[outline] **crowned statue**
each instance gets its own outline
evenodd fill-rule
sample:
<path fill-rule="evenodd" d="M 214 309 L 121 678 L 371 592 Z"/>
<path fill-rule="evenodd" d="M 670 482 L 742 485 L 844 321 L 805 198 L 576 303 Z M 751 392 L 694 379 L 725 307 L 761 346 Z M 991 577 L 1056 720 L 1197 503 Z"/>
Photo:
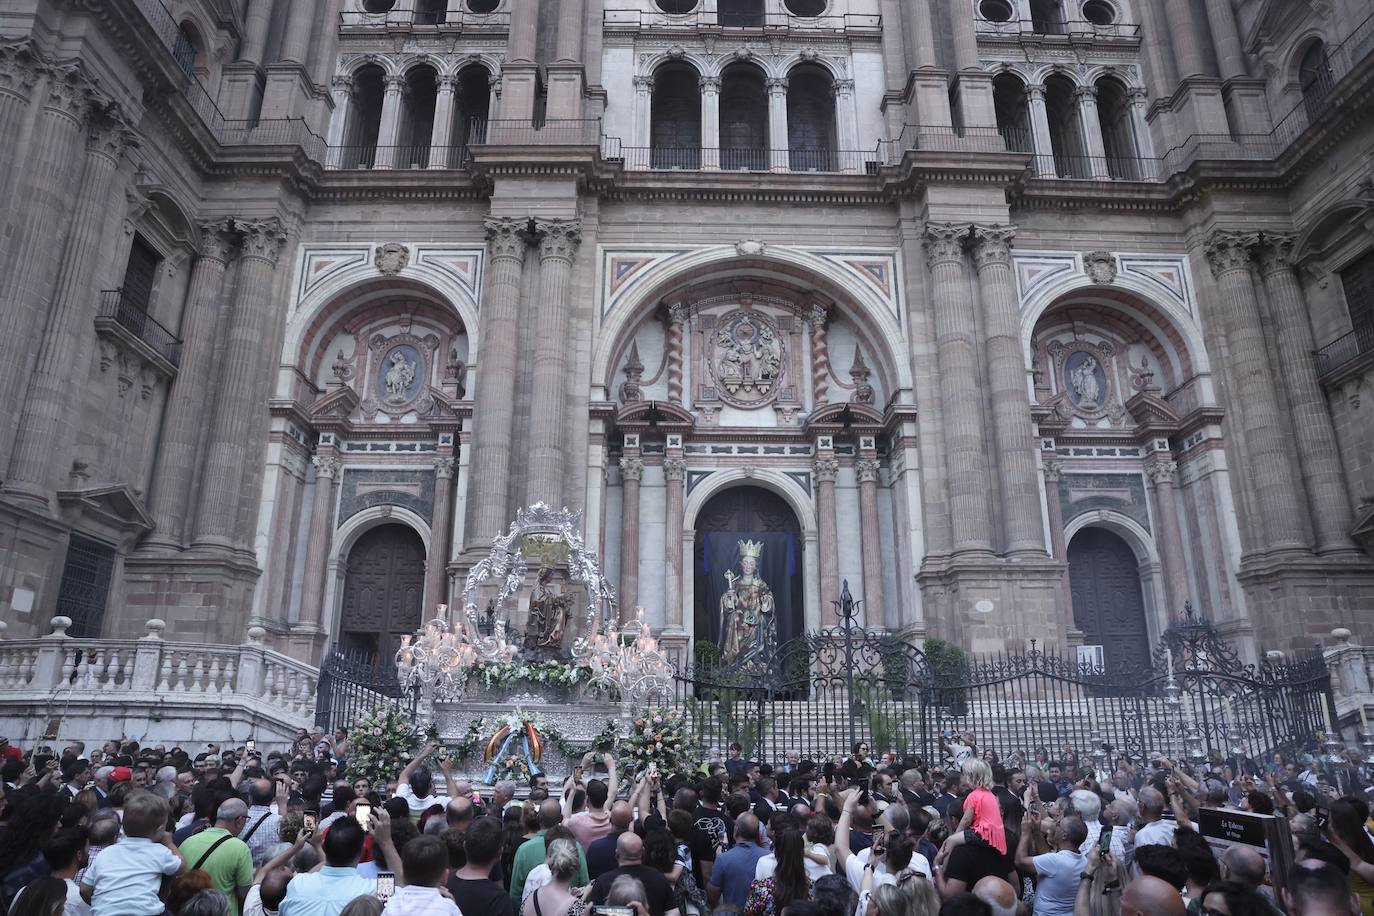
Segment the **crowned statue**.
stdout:
<path fill-rule="evenodd" d="M 555 591 L 553 585 L 554 568 L 547 564 L 540 567 L 536 586 L 530 600 L 523 647 L 526 657 L 535 660 L 558 660 L 563 656 L 563 638 L 570 617 L 572 602 L 572 595 Z"/>
<path fill-rule="evenodd" d="M 764 545 L 760 541 L 742 540 L 738 542 L 740 554 L 739 573 L 728 569 L 723 573 L 728 587 L 720 600 L 722 644 L 721 661 L 726 667 L 747 666 L 768 657 L 776 639 L 774 598 L 770 587 L 758 574 L 758 560 Z"/>

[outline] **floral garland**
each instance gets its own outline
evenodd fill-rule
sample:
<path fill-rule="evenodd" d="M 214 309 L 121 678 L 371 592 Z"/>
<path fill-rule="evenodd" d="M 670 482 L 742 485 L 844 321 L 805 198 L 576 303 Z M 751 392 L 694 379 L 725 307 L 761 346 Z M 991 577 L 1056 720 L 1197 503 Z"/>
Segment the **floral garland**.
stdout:
<path fill-rule="evenodd" d="M 448 750 L 456 758 L 468 757 L 479 752 L 483 743 L 487 741 L 503 726 L 509 726 L 513 729 L 523 728 L 525 722 L 532 723 L 546 745 L 553 745 L 566 757 L 573 760 L 587 750 L 616 745 L 620 738 L 620 727 L 616 720 L 608 718 L 600 732 L 587 742 L 570 740 L 551 722 L 539 715 L 517 710 L 513 713 L 497 716 L 481 716 L 471 721 L 463 737 L 458 741 L 449 745 Z"/>
<path fill-rule="evenodd" d="M 633 720 L 630 731 L 621 742 L 622 753 L 641 768 L 652 765 L 667 773 L 686 773 L 693 769 L 701 758 L 700 750 L 694 737 L 688 730 L 685 716 L 680 710 L 660 707 L 649 707 L 642 710 Z"/>
<path fill-rule="evenodd" d="M 389 704 L 361 714 L 355 721 L 349 731 L 348 771 L 352 776 L 366 775 L 373 784 L 385 784 L 397 778 L 407 762 L 412 758 L 420 740 L 420 734 L 409 720 L 393 705 Z"/>
<path fill-rule="evenodd" d="M 487 662 L 479 664 L 470 671 L 469 678 L 476 674 L 485 688 L 492 689 L 516 683 L 525 683 L 550 687 L 571 688 L 592 678 L 591 668 L 585 664 L 550 661 L 530 663 L 529 662 Z"/>

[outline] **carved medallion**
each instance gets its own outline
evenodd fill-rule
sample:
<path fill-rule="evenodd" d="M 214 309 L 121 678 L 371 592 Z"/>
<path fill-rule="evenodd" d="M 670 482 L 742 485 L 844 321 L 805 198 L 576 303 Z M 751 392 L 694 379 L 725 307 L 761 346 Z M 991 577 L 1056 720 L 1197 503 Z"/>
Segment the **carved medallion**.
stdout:
<path fill-rule="evenodd" d="M 375 265 L 380 273 L 391 276 L 397 275 L 408 265 L 410 256 L 408 248 L 402 244 L 393 242 L 378 246 L 375 250 Z"/>
<path fill-rule="evenodd" d="M 768 404 L 777 397 L 785 362 L 783 338 L 773 320 L 758 312 L 740 309 L 727 314 L 720 319 L 708 343 L 707 362 L 721 400 L 738 407 L 753 408 Z"/>
<path fill-rule="evenodd" d="M 1047 350 L 1056 367 L 1062 398 L 1061 407 L 1067 406 L 1070 412 L 1086 419 L 1098 419 L 1105 416 L 1116 419 L 1121 407 L 1116 403 L 1111 368 L 1117 350 L 1111 343 L 1104 341 L 1098 345 L 1079 340 L 1068 343 L 1056 341 L 1050 344 Z"/>

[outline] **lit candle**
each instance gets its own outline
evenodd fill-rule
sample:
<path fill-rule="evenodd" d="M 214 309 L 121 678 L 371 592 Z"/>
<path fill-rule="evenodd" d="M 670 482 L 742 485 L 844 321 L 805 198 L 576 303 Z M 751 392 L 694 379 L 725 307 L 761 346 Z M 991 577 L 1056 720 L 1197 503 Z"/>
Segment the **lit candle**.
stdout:
<path fill-rule="evenodd" d="M 442 617 L 446 615 L 448 606 L 445 604 L 438 604 L 436 610 L 436 617 Z"/>
<path fill-rule="evenodd" d="M 1173 662 L 1172 649 L 1166 646 L 1166 672 L 1172 675 L 1173 669 Z"/>
<path fill-rule="evenodd" d="M 1330 733 L 1334 733 L 1333 725 L 1330 712 L 1330 707 L 1325 697 L 1319 697 L 1319 702 L 1322 709 L 1326 732 Z"/>
<path fill-rule="evenodd" d="M 1368 725 L 1366 711 L 1362 701 L 1359 710 L 1362 731 L 1368 733 Z"/>

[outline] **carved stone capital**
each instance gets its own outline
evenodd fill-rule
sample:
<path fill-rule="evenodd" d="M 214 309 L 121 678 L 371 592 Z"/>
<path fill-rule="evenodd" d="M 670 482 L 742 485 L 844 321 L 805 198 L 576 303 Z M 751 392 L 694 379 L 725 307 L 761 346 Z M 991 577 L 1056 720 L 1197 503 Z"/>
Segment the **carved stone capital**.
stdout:
<path fill-rule="evenodd" d="M 1095 87 L 1091 86 L 1080 86 L 1074 90 L 1073 94 L 1075 99 L 1081 102 L 1088 100 L 1095 103 L 1097 95 L 1097 91 Z"/>
<path fill-rule="evenodd" d="M 839 470 L 839 460 L 832 456 L 821 456 L 814 459 L 813 464 L 813 472 L 820 483 L 834 483 Z"/>
<path fill-rule="evenodd" d="M 197 250 L 198 257 L 227 262 L 236 243 L 233 234 L 233 222 L 226 218 L 202 225 L 199 230 L 200 235 Z"/>
<path fill-rule="evenodd" d="M 539 251 L 541 261 L 554 260 L 561 260 L 571 263 L 581 240 L 581 220 L 536 220 L 535 226 L 538 237 Z"/>
<path fill-rule="evenodd" d="M 766 85 L 768 90 L 771 95 L 785 95 L 788 88 L 788 79 L 785 77 L 771 77 L 766 80 Z"/>
<path fill-rule="evenodd" d="M 87 151 L 106 156 L 117 164 L 128 147 L 137 145 L 137 135 L 115 109 L 111 109 L 93 115 L 87 127 Z"/>
<path fill-rule="evenodd" d="M 856 462 L 855 467 L 859 483 L 877 482 L 879 478 L 880 470 L 880 463 L 875 459 L 861 459 Z"/>
<path fill-rule="evenodd" d="M 340 91 L 346 93 L 351 93 L 354 86 L 354 79 L 352 75 L 348 74 L 340 74 L 334 76 L 331 81 L 331 88 L 336 91 Z"/>
<path fill-rule="evenodd" d="M 1026 89 L 1027 95 L 1030 100 L 1043 102 L 1046 90 L 1044 84 L 1027 84 Z"/>
<path fill-rule="evenodd" d="M 503 259 L 523 260 L 527 242 L 525 231 L 527 223 L 513 218 L 505 217 L 487 217 L 484 222 L 488 251 L 492 260 Z"/>
<path fill-rule="evenodd" d="M 718 94 L 722 85 L 719 77 L 711 76 L 704 76 L 699 78 L 699 90 L 704 94 Z"/>
<path fill-rule="evenodd" d="M 91 113 L 103 100 L 96 94 L 92 85 L 79 66 L 63 66 L 49 69 L 50 77 L 46 88 L 47 94 L 44 103 L 46 108 L 62 113 L 79 122 L 85 122 Z"/>
<path fill-rule="evenodd" d="M 27 39 L 17 41 L 0 43 L 0 88 L 26 97 L 43 72 L 43 66 Z"/>
<path fill-rule="evenodd" d="M 688 309 L 685 303 L 680 302 L 672 304 L 667 307 L 667 312 L 670 324 L 680 326 L 686 321 Z"/>
<path fill-rule="evenodd" d="M 635 76 L 632 81 L 632 85 L 636 91 L 647 93 L 652 93 L 654 82 L 653 76 Z"/>
<path fill-rule="evenodd" d="M 667 480 L 680 482 L 686 479 L 687 465 L 685 458 L 672 457 L 664 458 L 663 465 L 664 474 Z"/>
<path fill-rule="evenodd" d="M 621 479 L 639 482 L 642 478 L 644 467 L 642 459 L 634 457 L 621 458 L 619 463 Z"/>
<path fill-rule="evenodd" d="M 236 221 L 235 225 L 242 237 L 242 256 L 265 260 L 275 267 L 287 237 L 287 232 L 280 219 L 275 216 L 264 219 L 249 221 Z"/>
<path fill-rule="evenodd" d="M 384 80 L 386 93 L 391 93 L 402 94 L 407 88 L 407 83 L 405 75 L 388 75 Z"/>
<path fill-rule="evenodd" d="M 1251 251 L 1257 240 L 1255 234 L 1221 230 L 1217 230 L 1205 241 L 1204 250 L 1214 277 L 1218 278 L 1230 272 L 1248 270 L 1250 262 Z"/>
<path fill-rule="evenodd" d="M 855 87 L 855 81 L 852 79 L 838 79 L 833 82 L 831 87 L 832 95 L 838 98 L 847 98 L 853 94 Z"/>
<path fill-rule="evenodd" d="M 1177 463 L 1171 460 L 1163 460 L 1149 463 L 1145 467 L 1146 474 L 1152 484 L 1157 486 L 1164 485 L 1171 485 L 1177 476 L 1178 470 Z"/>
<path fill-rule="evenodd" d="M 923 235 L 923 243 L 925 247 L 929 266 L 933 268 L 938 264 L 951 262 L 963 264 L 964 247 L 971 228 L 970 224 L 940 223 L 927 223 Z"/>
<path fill-rule="evenodd" d="M 1297 265 L 1294 257 L 1296 245 L 1296 237 L 1288 234 L 1276 235 L 1265 233 L 1257 242 L 1255 255 L 1262 274 L 1268 276 L 1294 270 Z"/>
<path fill-rule="evenodd" d="M 1062 462 L 1056 458 L 1050 457 L 1043 458 L 1043 471 L 1046 482 L 1058 482 L 1062 476 L 1063 470 Z"/>
<path fill-rule="evenodd" d="M 436 477 L 438 479 L 450 479 L 454 476 L 455 468 L 455 460 L 453 457 L 441 456 L 437 456 L 432 459 Z"/>
<path fill-rule="evenodd" d="M 972 232 L 972 246 L 974 262 L 978 269 L 994 265 L 1011 265 L 1011 244 L 1016 232 L 1015 226 L 989 225 L 974 225 Z"/>
<path fill-rule="evenodd" d="M 339 457 L 331 456 L 313 455 L 311 461 L 315 468 L 317 477 L 324 479 L 332 479 L 336 477 L 341 469 L 342 462 Z"/>

